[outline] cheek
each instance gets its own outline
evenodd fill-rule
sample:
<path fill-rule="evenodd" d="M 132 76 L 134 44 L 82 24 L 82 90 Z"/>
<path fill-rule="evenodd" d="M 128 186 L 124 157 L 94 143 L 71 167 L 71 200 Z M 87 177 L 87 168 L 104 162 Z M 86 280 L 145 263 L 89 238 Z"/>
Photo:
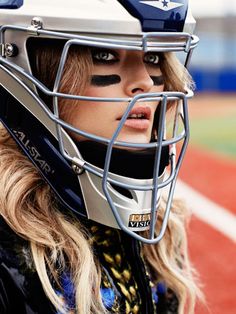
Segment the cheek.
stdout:
<path fill-rule="evenodd" d="M 90 102 L 86 101 L 72 106 L 67 110 L 62 110 L 61 118 L 71 125 L 84 131 L 91 131 L 99 129 L 102 127 L 106 127 L 108 121 L 110 122 L 113 117 L 110 109 L 112 104 L 106 103 L 94 102 Z"/>
<path fill-rule="evenodd" d="M 75 111 L 76 111 L 78 107 L 79 106 L 73 103 L 70 103 L 69 99 L 68 101 L 62 102 L 64 103 L 59 104 L 59 108 L 60 118 L 66 122 L 67 123 L 72 124 L 72 119 Z"/>
<path fill-rule="evenodd" d="M 100 97 L 104 98 L 108 97 L 112 97 L 112 96 L 114 93 L 114 87 L 112 86 L 106 86 L 101 87 L 90 85 L 86 90 L 84 93 L 85 96 L 94 97 Z"/>

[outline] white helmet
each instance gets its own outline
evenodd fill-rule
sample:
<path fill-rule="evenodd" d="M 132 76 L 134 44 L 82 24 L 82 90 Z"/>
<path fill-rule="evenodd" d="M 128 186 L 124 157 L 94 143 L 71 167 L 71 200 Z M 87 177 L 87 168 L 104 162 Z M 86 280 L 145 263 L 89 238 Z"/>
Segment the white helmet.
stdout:
<path fill-rule="evenodd" d="M 189 61 L 193 49 L 197 44 L 198 38 L 192 34 L 195 22 L 190 13 L 187 0 L 164 1 L 116 0 L 70 0 L 66 2 L 62 0 L 6 0 L 0 2 L 0 95 L 1 99 L 0 110 L 0 119 L 20 147 L 37 168 L 54 191 L 62 206 L 66 207 L 84 217 L 115 228 L 119 228 L 136 238 L 146 243 L 155 243 L 161 239 L 166 227 L 177 175 L 185 152 L 189 134 L 187 111 L 187 99 L 193 94 L 189 92 L 166 91 L 159 93 L 142 93 L 130 98 L 103 98 L 61 93 L 59 88 L 69 49 L 73 46 L 100 47 L 141 51 L 178 52 L 182 51 L 186 53 L 185 67 Z M 127 102 L 127 109 L 111 139 L 98 136 L 74 127 L 59 117 L 58 102 L 61 97 L 71 99 L 96 101 Z M 120 142 L 117 138 L 134 105 L 143 102 L 156 101 L 160 103 L 156 128 L 158 130 L 156 139 L 148 144 Z M 34 76 L 30 55 L 33 45 L 27 43 L 41 41 L 48 42 L 59 39 L 62 43 L 62 49 L 53 89 L 48 88 Z M 156 235 L 155 227 L 158 216 L 158 207 L 162 189 L 167 189 L 167 202 L 162 226 Z M 178 102 L 174 117 L 171 136 L 166 136 L 166 121 L 167 103 L 173 100 Z M 53 99 L 53 109 L 45 104 L 43 94 Z M 77 142 L 72 134 L 77 134 L 87 138 L 85 142 Z M 149 230 L 148 238 L 141 236 L 138 231 Z M 181 142 L 180 152 L 176 155 L 175 144 Z M 169 164 L 168 176 L 165 170 Z"/>

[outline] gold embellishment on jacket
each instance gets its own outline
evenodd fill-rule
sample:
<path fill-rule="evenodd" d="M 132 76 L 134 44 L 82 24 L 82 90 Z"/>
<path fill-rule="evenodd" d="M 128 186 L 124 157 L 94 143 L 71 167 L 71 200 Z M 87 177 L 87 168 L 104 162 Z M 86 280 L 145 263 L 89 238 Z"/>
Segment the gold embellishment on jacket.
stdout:
<path fill-rule="evenodd" d="M 90 230 L 92 234 L 92 238 L 94 247 L 98 255 L 101 265 L 105 267 L 106 271 L 108 272 L 112 279 L 123 300 L 123 305 L 122 309 L 118 308 L 117 303 L 112 308 L 111 313 L 134 314 L 144 314 L 140 312 L 141 308 L 142 301 L 140 295 L 138 285 L 135 279 L 135 274 L 132 274 L 132 269 L 127 258 L 126 253 L 123 248 L 121 244 L 120 234 L 119 230 L 99 226 L 99 228 L 96 226 L 91 226 Z M 102 272 L 102 286 L 108 288 L 112 287 L 112 283 L 109 283 L 109 279 L 105 272 Z"/>
<path fill-rule="evenodd" d="M 123 276 L 127 283 L 130 279 L 131 275 L 131 273 L 127 270 L 125 269 L 123 272 Z"/>
<path fill-rule="evenodd" d="M 105 261 L 109 263 L 109 264 L 113 264 L 114 263 L 114 259 L 109 255 L 105 253 L 103 253 L 103 255 L 105 259 Z"/>
<path fill-rule="evenodd" d="M 121 255 L 120 254 L 116 254 L 115 256 L 115 260 L 119 267 L 121 264 Z"/>

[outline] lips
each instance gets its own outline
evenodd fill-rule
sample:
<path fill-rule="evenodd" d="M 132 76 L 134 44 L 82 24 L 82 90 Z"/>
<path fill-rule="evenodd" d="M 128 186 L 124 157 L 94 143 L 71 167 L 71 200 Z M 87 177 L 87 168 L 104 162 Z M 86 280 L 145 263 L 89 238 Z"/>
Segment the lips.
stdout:
<path fill-rule="evenodd" d="M 148 107 L 136 107 L 131 110 L 127 119 L 124 124 L 124 126 L 135 129 L 140 130 L 147 130 L 150 124 L 151 113 L 151 109 Z M 117 119 L 118 121 L 119 119 L 120 121 L 121 117 Z"/>

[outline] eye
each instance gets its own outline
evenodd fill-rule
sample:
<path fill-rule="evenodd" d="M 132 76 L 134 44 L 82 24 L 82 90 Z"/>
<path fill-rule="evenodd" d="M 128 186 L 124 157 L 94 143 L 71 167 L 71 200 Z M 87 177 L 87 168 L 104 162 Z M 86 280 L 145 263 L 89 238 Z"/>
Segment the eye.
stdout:
<path fill-rule="evenodd" d="M 106 50 L 96 50 L 92 52 L 92 57 L 94 62 L 102 62 L 100 63 L 107 62 L 113 62 L 118 61 L 118 57 L 117 57 L 115 52 L 110 51 Z"/>
<path fill-rule="evenodd" d="M 158 65 L 159 63 L 159 55 L 156 53 L 148 53 L 146 54 L 145 54 L 144 58 L 144 62 L 147 63 L 153 64 L 154 65 Z"/>

